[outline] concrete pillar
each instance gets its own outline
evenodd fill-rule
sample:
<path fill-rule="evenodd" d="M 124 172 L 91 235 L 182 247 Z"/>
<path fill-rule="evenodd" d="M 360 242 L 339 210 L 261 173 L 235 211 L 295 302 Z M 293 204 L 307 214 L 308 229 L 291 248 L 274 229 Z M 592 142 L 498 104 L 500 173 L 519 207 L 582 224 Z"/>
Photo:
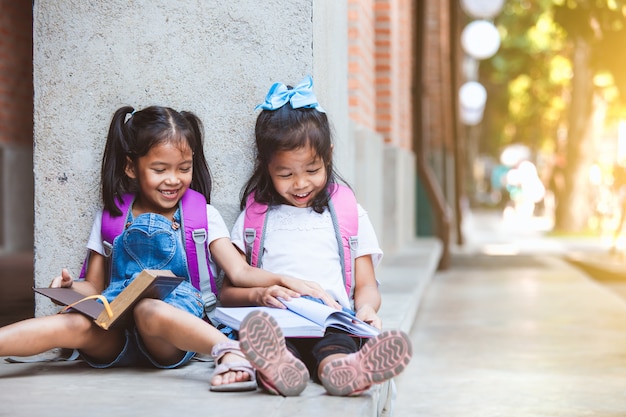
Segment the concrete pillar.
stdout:
<path fill-rule="evenodd" d="M 355 144 L 356 179 L 353 186 L 359 202 L 367 212 L 381 245 L 383 242 L 383 237 L 387 232 L 386 226 L 383 220 L 385 204 L 384 206 L 383 186 L 385 178 L 384 173 L 384 161 L 383 157 L 385 148 L 382 135 L 359 124 L 353 123 L 352 125 Z"/>
<path fill-rule="evenodd" d="M 384 190 L 383 194 L 384 208 L 383 228 L 385 232 L 381 243 L 385 251 L 392 252 L 398 249 L 415 238 L 415 176 L 414 172 L 415 158 L 413 153 L 392 145 L 386 144 L 384 148 L 383 176 Z"/>

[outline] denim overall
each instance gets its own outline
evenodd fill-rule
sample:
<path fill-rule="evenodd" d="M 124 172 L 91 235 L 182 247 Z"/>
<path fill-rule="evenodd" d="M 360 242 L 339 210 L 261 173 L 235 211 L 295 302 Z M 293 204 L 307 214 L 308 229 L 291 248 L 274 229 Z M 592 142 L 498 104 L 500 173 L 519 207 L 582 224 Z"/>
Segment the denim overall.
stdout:
<path fill-rule="evenodd" d="M 180 208 L 174 214 L 174 223 L 161 215 L 153 213 L 142 214 L 133 219 L 129 210 L 127 226 L 124 232 L 115 238 L 112 252 L 110 282 L 108 287 L 101 293 L 111 302 L 143 269 L 171 270 L 178 277 L 189 277 L 181 227 Z M 194 352 L 188 352 L 182 360 L 174 364 L 159 364 L 147 352 L 135 327 L 126 330 L 127 340 L 121 353 L 113 362 L 105 364 L 97 363 L 85 357 L 90 366 L 101 368 L 113 366 L 126 366 L 144 363 L 146 359 L 155 366 L 161 368 L 171 368 L 179 366 L 193 358 Z M 180 284 L 164 301 L 173 306 L 201 318 L 204 312 L 200 291 L 193 287 L 189 279 Z"/>

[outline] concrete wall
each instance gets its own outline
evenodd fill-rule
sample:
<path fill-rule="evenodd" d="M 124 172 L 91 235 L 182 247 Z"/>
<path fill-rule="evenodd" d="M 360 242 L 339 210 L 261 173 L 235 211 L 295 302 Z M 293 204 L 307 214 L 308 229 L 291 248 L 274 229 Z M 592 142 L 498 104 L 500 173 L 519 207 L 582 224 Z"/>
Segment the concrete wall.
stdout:
<path fill-rule="evenodd" d="M 99 206 L 99 169 L 110 117 L 118 107 L 129 104 L 139 108 L 154 104 L 193 111 L 204 121 L 206 137 L 205 147 L 214 178 L 213 202 L 230 226 L 238 213 L 238 195 L 252 167 L 252 132 L 256 114 L 253 109 L 273 82 L 297 83 L 307 73 L 313 75 L 319 100 L 328 112 L 335 129 L 337 167 L 348 180 L 354 179 L 353 146 L 347 119 L 346 66 L 346 1 L 306 0 L 266 0 L 261 5 L 255 0 L 225 2 L 214 0 L 175 2 L 164 0 L 111 0 L 104 2 L 83 2 L 75 0 L 57 0 L 53 2 L 36 1 L 33 6 L 34 38 L 34 60 L 35 280 L 38 285 L 45 285 L 66 266 L 77 277 L 85 252 L 85 246 L 94 214 Z M 37 302 L 37 315 L 50 313 L 52 306 L 44 302 Z"/>
<path fill-rule="evenodd" d="M 382 238 L 383 248 L 390 252 L 396 251 L 403 245 L 413 240 L 415 236 L 415 176 L 414 172 L 415 162 L 413 153 L 401 148 L 387 144 L 384 147 L 384 172 L 383 181 L 385 185 L 383 194 L 384 210 L 383 228 L 385 232 Z"/>
<path fill-rule="evenodd" d="M 376 231 L 381 247 L 385 253 L 391 254 L 415 239 L 416 222 L 415 213 L 416 198 L 415 183 L 415 157 L 413 152 L 389 143 L 385 143 L 382 135 L 366 128 L 358 123 L 352 123 L 351 127 L 355 146 L 355 155 L 356 179 L 353 184 L 360 204 L 365 208 Z"/>
<path fill-rule="evenodd" d="M 313 61 L 315 89 L 318 99 L 327 113 L 333 128 L 335 142 L 334 159 L 336 166 L 344 178 L 350 182 L 355 181 L 354 146 L 354 140 L 350 132 L 348 111 L 347 62 L 347 4 L 345 0 L 334 1 L 324 0 L 313 0 Z"/>

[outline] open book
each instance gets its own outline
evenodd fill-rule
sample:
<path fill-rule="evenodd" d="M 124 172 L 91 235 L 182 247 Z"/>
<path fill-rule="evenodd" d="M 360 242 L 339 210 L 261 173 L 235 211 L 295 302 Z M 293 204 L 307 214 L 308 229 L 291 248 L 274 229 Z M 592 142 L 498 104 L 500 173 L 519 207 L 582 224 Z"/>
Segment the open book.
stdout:
<path fill-rule="evenodd" d="M 266 307 L 217 307 L 215 315 L 216 320 L 238 331 L 242 321 L 250 312 L 259 309 L 266 311 L 276 319 L 285 337 L 322 337 L 328 327 L 342 330 L 352 335 L 362 337 L 372 337 L 379 334 L 379 330 L 348 313 L 303 297 L 297 297 L 288 301 L 280 299 L 288 309 L 282 309 Z"/>
<path fill-rule="evenodd" d="M 124 290 L 109 304 L 103 296 L 97 295 L 88 297 L 70 288 L 33 288 L 38 293 L 44 295 L 59 303 L 94 319 L 95 323 L 105 329 L 116 326 L 120 326 L 126 322 L 127 315 L 138 301 L 144 298 L 150 298 L 165 299 L 185 278 L 176 277 L 170 270 L 144 270 L 136 276 Z"/>

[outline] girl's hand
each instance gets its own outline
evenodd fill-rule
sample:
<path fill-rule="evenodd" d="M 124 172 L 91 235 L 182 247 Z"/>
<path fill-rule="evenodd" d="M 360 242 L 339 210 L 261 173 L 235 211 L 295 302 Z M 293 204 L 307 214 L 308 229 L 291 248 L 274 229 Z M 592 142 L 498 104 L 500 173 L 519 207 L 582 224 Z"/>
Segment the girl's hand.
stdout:
<path fill-rule="evenodd" d="M 54 278 L 50 283 L 49 288 L 71 288 L 73 285 L 73 279 L 67 269 L 63 268 L 61 275 Z"/>
<path fill-rule="evenodd" d="M 360 308 L 356 313 L 356 317 L 361 320 L 367 323 L 380 330 L 382 329 L 382 321 L 375 311 L 371 306 L 365 305 Z"/>
<path fill-rule="evenodd" d="M 300 295 L 306 295 L 323 300 L 324 303 L 329 306 L 339 310 L 341 309 L 341 305 L 320 286 L 317 282 L 304 280 L 291 277 L 283 277 L 283 284 Z"/>
<path fill-rule="evenodd" d="M 285 300 L 289 300 L 293 297 L 299 297 L 298 293 L 288 288 L 283 287 L 278 285 L 273 285 L 269 287 L 262 287 L 258 288 L 258 292 L 255 303 L 256 305 L 284 309 L 286 308 L 278 298 L 281 298 Z"/>

